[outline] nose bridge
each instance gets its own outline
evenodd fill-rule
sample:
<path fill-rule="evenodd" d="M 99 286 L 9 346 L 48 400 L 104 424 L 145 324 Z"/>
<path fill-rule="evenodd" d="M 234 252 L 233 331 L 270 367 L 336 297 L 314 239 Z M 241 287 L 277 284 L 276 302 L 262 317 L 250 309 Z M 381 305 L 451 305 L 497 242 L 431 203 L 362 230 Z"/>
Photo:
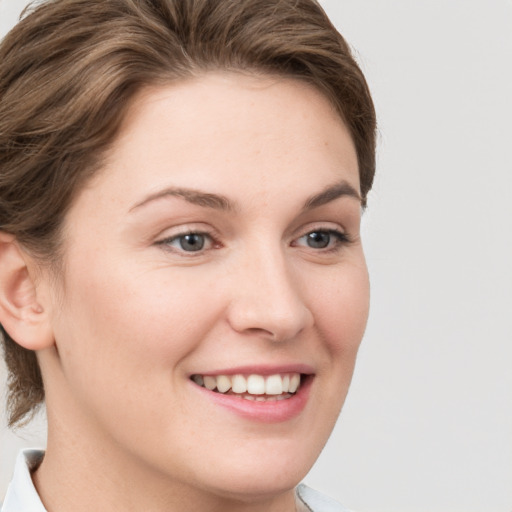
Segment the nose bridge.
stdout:
<path fill-rule="evenodd" d="M 293 273 L 291 263 L 286 257 L 282 248 L 276 244 L 272 246 L 267 243 L 265 247 L 259 246 L 258 250 L 247 250 L 242 258 L 236 277 L 229 318 L 232 327 L 239 332 L 247 332 L 258 333 L 277 341 L 284 341 L 292 338 L 312 323 L 312 315 L 306 303 Z"/>

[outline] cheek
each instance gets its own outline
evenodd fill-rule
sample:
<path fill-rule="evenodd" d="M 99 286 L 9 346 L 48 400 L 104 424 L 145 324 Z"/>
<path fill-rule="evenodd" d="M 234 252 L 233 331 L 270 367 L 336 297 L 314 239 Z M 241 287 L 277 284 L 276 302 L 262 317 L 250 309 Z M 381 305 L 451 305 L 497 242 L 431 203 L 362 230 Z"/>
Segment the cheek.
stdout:
<path fill-rule="evenodd" d="M 122 385 L 133 386 L 135 392 L 142 382 L 153 379 L 168 378 L 169 369 L 196 348 L 215 320 L 217 313 L 213 306 L 216 302 L 208 301 L 209 306 L 205 308 L 206 297 L 195 288 L 186 277 L 156 270 L 143 272 L 134 267 L 113 264 L 103 261 L 93 265 L 94 271 L 81 272 L 75 259 L 75 264 L 69 268 L 65 299 L 56 336 L 58 346 L 67 374 L 79 379 L 83 372 L 80 368 L 88 367 L 88 375 L 83 377 L 87 384 L 109 382 L 113 389 Z M 144 379 L 133 379 L 144 373 Z"/>
<path fill-rule="evenodd" d="M 340 267 L 338 272 L 328 271 L 329 276 L 322 279 L 315 279 L 315 283 L 322 282 L 323 286 L 311 286 L 309 299 L 314 308 L 315 326 L 317 332 L 315 354 L 318 358 L 318 385 L 317 390 L 318 400 L 313 402 L 312 417 L 322 418 L 322 421 L 318 421 L 314 431 L 320 450 L 333 429 L 347 395 L 354 370 L 357 354 L 367 323 L 369 308 L 369 283 L 367 270 L 363 259 L 363 263 Z M 312 429 L 310 436 L 314 438 Z"/>
<path fill-rule="evenodd" d="M 208 333 L 216 319 L 215 301 L 210 300 L 208 309 L 204 301 L 187 279 L 165 277 L 167 272 L 154 272 L 138 273 L 132 268 L 109 268 L 103 263 L 102 269 L 82 275 L 70 267 L 68 289 L 57 327 L 56 336 L 64 381 L 75 401 L 104 428 L 123 436 L 130 436 L 158 426 L 164 429 L 177 408 L 182 407 L 181 397 L 183 376 L 181 362 L 194 352 Z M 132 425 L 130 432 L 120 425 Z"/>
<path fill-rule="evenodd" d="M 317 290 L 315 312 L 316 323 L 326 343 L 330 355 L 336 360 L 342 360 L 349 366 L 354 364 L 356 355 L 365 330 L 369 311 L 369 281 L 366 265 L 362 263 L 351 267 L 336 275 L 331 275 L 327 285 Z"/>

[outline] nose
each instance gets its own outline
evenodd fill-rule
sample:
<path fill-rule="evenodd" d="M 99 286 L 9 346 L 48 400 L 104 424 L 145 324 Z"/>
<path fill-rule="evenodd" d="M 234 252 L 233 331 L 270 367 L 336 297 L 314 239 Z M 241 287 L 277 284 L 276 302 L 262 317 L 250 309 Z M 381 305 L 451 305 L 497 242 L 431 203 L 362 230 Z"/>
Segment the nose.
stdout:
<path fill-rule="evenodd" d="M 281 251 L 276 251 L 272 254 L 266 253 L 247 258 L 240 266 L 239 271 L 232 274 L 233 280 L 233 291 L 228 310 L 228 320 L 232 328 L 239 333 L 255 335 L 275 341 L 286 341 L 295 338 L 304 330 L 312 325 L 314 321 L 313 315 L 303 296 L 300 279 L 296 278 Z"/>

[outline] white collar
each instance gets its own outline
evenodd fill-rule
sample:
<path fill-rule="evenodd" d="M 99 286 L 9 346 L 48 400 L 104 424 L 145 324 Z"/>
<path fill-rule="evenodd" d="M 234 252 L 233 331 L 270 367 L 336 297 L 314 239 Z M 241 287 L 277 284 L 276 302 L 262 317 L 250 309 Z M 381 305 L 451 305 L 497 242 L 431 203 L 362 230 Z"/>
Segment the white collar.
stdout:
<path fill-rule="evenodd" d="M 35 449 L 25 449 L 20 452 L 16 461 L 13 478 L 8 488 L 2 508 L 0 512 L 47 512 L 42 503 L 32 481 L 31 472 L 37 468 L 41 462 L 44 456 L 44 451 Z"/>
<path fill-rule="evenodd" d="M 296 494 L 299 500 L 305 505 L 306 509 L 312 512 L 350 512 L 350 510 L 346 509 L 336 501 L 313 489 L 303 484 L 299 484 L 296 490 Z"/>

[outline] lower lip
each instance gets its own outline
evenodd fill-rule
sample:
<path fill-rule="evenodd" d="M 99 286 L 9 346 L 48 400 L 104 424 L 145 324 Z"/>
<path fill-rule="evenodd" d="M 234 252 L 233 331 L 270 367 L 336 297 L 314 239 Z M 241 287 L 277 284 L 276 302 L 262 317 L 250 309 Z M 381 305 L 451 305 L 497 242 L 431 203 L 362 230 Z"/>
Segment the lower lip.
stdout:
<path fill-rule="evenodd" d="M 275 423 L 284 422 L 292 419 L 299 415 L 304 409 L 308 400 L 312 382 L 314 376 L 306 376 L 297 392 L 289 398 L 283 400 L 269 401 L 256 401 L 244 399 L 235 395 L 229 395 L 211 391 L 192 382 L 190 383 L 209 400 L 215 404 L 225 408 L 244 418 L 254 421 L 265 423 Z"/>

